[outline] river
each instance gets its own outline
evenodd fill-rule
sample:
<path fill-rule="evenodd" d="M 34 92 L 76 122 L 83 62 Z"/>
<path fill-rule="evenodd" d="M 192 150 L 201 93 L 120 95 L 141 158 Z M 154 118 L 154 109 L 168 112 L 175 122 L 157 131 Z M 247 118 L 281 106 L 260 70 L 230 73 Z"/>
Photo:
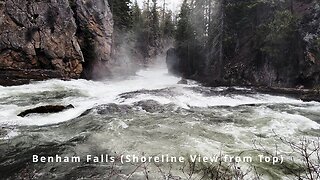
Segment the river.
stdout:
<path fill-rule="evenodd" d="M 104 162 L 44 163 L 32 163 L 33 154 L 45 157 L 58 155 L 64 157 L 79 156 L 85 159 L 90 155 L 108 154 L 116 159 L 122 155 L 153 156 L 187 157 L 191 155 L 198 155 L 210 157 L 223 155 L 255 158 L 266 152 L 285 156 L 285 161 L 289 164 L 291 148 L 285 142 L 299 143 L 302 139 L 316 142 L 320 134 L 320 102 L 304 102 L 295 98 L 258 93 L 249 88 L 233 87 L 234 88 L 220 87 L 216 88 L 204 87 L 190 80 L 187 85 L 177 83 L 180 78 L 169 75 L 165 67 L 157 67 L 139 71 L 136 75 L 125 79 L 99 81 L 75 80 L 68 81 L 52 80 L 31 83 L 27 85 L 8 87 L 0 87 L 0 173 L 3 179 L 20 179 L 25 177 L 31 179 L 188 179 L 188 174 L 182 167 L 187 167 L 186 163 L 137 163 Z M 251 166 L 255 166 L 264 179 L 291 179 L 285 168 L 265 162 L 254 161 L 250 163 L 240 162 L 236 165 L 243 171 L 249 170 Z M 76 108 L 53 114 L 30 115 L 23 118 L 17 116 L 21 111 L 43 105 L 67 105 L 71 104 Z M 203 171 L 195 171 L 191 178 L 198 179 L 204 176 Z M 245 179 L 253 178 L 254 174 L 252 170 Z"/>

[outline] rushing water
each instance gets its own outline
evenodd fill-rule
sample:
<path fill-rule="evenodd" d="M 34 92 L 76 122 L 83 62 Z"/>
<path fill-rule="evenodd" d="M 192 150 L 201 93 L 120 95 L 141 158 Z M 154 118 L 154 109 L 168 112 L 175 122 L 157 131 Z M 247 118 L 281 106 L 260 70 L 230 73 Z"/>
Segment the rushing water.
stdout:
<path fill-rule="evenodd" d="M 277 96 L 257 93 L 251 89 L 241 88 L 230 89 L 222 87 L 218 88 L 204 87 L 194 82 L 189 81 L 188 85 L 176 84 L 180 79 L 168 74 L 166 68 L 152 68 L 138 72 L 136 76 L 123 80 L 112 81 L 108 80 L 99 82 L 80 80 L 65 81 L 57 80 L 51 80 L 43 82 L 36 82 L 28 85 L 9 87 L 0 87 L 0 153 L 0 172 L 3 178 L 14 179 L 26 177 L 30 179 L 113 179 L 146 179 L 146 174 L 151 179 L 174 179 L 178 177 L 185 178 L 185 174 L 178 164 L 161 163 L 161 168 L 150 164 L 146 173 L 145 168 L 133 164 L 105 163 L 31 163 L 32 155 L 52 156 L 56 154 L 63 156 L 79 156 L 109 154 L 119 158 L 121 154 L 129 155 L 146 156 L 164 155 L 177 156 L 199 155 L 208 156 L 220 154 L 238 155 L 243 154 L 253 156 L 259 153 L 253 150 L 258 146 L 271 153 L 290 152 L 290 147 L 282 145 L 281 137 L 297 143 L 303 138 L 310 139 L 317 139 L 320 134 L 320 103 L 314 102 L 304 102 L 300 100 L 282 96 Z M 67 105 L 72 104 L 76 108 L 53 114 L 31 115 L 24 118 L 17 116 L 21 111 L 43 105 Z M 257 162 L 252 164 L 257 166 L 265 179 L 285 178 L 285 172 L 278 166 Z"/>

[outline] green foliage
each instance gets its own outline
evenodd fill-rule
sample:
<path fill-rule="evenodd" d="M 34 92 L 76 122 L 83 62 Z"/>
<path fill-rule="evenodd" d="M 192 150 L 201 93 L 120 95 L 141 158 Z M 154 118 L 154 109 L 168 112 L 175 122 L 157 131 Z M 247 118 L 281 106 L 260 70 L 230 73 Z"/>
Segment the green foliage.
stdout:
<path fill-rule="evenodd" d="M 180 19 L 179 20 L 177 25 L 176 38 L 177 47 L 181 47 L 186 45 L 190 43 L 188 42 L 194 38 L 193 29 L 192 25 L 190 21 L 190 11 L 191 11 L 187 2 L 187 0 L 184 0 L 183 5 L 182 3 L 181 10 L 179 16 Z"/>
<path fill-rule="evenodd" d="M 139 31 L 137 30 L 142 27 L 143 22 L 141 9 L 140 9 L 138 4 L 137 1 L 138 0 L 135 0 L 135 2 L 132 7 L 132 15 L 133 27 L 135 31 Z"/>
<path fill-rule="evenodd" d="M 132 26 L 132 19 L 130 6 L 129 6 L 131 2 L 130 0 L 108 0 L 111 10 L 113 14 L 114 24 L 115 28 L 121 30 L 125 30 L 123 31 L 130 29 Z"/>
<path fill-rule="evenodd" d="M 317 37 L 316 41 L 315 39 L 315 53 L 317 58 L 320 59 L 320 37 Z"/>
<path fill-rule="evenodd" d="M 228 24 L 232 25 L 233 30 L 236 31 L 241 30 L 239 29 L 244 28 L 252 25 L 252 18 L 255 17 L 256 9 L 256 8 L 260 3 L 255 0 L 251 1 L 241 1 L 233 2 L 231 3 L 230 1 L 224 5 L 225 11 L 227 17 L 226 19 Z"/>
<path fill-rule="evenodd" d="M 159 23 L 159 17 L 157 9 L 157 0 L 153 0 L 153 5 L 151 13 L 151 25 L 150 23 L 152 35 L 151 43 L 153 43 L 150 45 L 156 45 L 156 43 L 155 43 L 159 37 L 160 32 Z"/>
<path fill-rule="evenodd" d="M 162 33 L 161 33 L 164 38 L 172 38 L 174 35 L 175 31 L 175 27 L 174 23 L 172 19 L 172 13 L 170 12 L 166 13 L 165 12 L 165 16 L 162 22 L 161 21 L 161 26 L 160 28 Z"/>
<path fill-rule="evenodd" d="M 290 11 L 286 10 L 284 11 L 277 11 L 274 17 L 273 21 L 270 22 L 266 27 L 268 34 L 265 39 L 265 41 L 266 45 L 261 49 L 262 51 L 267 53 L 269 56 L 274 57 L 278 55 L 279 53 L 283 52 L 283 48 L 293 37 L 297 27 L 296 24 L 296 19 L 292 14 Z"/>
<path fill-rule="evenodd" d="M 114 47 L 117 51 L 124 46 L 131 52 L 141 55 L 145 58 L 155 55 L 156 52 L 161 52 L 157 50 L 162 48 L 161 42 L 164 42 L 160 39 L 163 30 L 167 36 L 168 35 L 173 34 L 174 25 L 172 21 L 170 21 L 171 17 L 168 16 L 164 21 L 160 22 L 159 13 L 161 11 L 157 5 L 157 0 L 152 0 L 145 1 L 144 9 L 140 8 L 136 0 L 131 4 L 131 0 L 108 0 L 113 14 L 114 24 Z M 163 25 L 160 30 L 160 24 Z"/>

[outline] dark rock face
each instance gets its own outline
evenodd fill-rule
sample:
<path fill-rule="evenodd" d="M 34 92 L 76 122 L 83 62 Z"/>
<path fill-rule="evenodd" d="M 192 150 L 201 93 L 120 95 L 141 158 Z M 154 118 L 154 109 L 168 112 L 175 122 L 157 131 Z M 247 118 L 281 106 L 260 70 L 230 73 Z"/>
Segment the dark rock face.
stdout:
<path fill-rule="evenodd" d="M 31 109 L 26 110 L 18 114 L 18 116 L 24 117 L 30 114 L 39 114 L 52 113 L 56 113 L 61 112 L 68 109 L 74 108 L 74 106 L 70 104 L 70 105 L 67 106 L 55 105 L 42 106 Z"/>
<path fill-rule="evenodd" d="M 8 85 L 28 83 L 31 80 L 42 80 L 52 78 L 68 79 L 71 78 L 80 78 L 84 68 L 86 73 L 96 73 L 93 67 L 97 62 L 105 62 L 109 60 L 111 48 L 110 44 L 112 33 L 112 16 L 106 0 L 88 1 L 84 2 L 80 0 L 70 1 L 66 0 L 50 1 L 38 0 L 40 1 L 16 0 L 0 1 L 0 67 L 1 71 L 0 76 L 1 80 L 0 85 Z M 90 53 L 94 54 L 96 58 L 91 58 Z M 86 32 L 86 36 L 80 32 Z M 88 41 L 93 43 L 87 43 Z"/>
<path fill-rule="evenodd" d="M 98 79 L 110 75 L 111 51 L 112 39 L 113 27 L 113 23 L 111 11 L 107 0 L 89 0 L 85 1 L 81 0 L 72 0 L 73 3 L 72 8 L 75 12 L 75 17 L 77 24 L 77 35 L 81 49 L 83 53 L 85 62 L 84 63 L 84 70 L 81 76 L 87 79 Z"/>
<path fill-rule="evenodd" d="M 178 75 L 181 73 L 181 70 L 179 66 L 180 63 L 178 54 L 177 53 L 175 48 L 170 48 L 167 52 L 166 61 L 167 67 L 169 72 L 173 74 Z"/>

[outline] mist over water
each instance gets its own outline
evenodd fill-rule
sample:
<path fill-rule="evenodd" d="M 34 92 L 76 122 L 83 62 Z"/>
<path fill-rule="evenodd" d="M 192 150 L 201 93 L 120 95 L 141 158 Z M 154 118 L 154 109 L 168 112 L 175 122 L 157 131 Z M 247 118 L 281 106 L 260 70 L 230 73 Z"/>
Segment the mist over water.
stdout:
<path fill-rule="evenodd" d="M 236 87 L 232 92 L 225 87 L 214 88 L 204 87 L 195 82 L 189 81 L 188 85 L 176 84 L 181 79 L 168 74 L 164 64 L 138 71 L 136 75 L 120 80 L 106 80 L 97 82 L 84 80 L 73 80 L 69 81 L 53 80 L 32 83 L 28 85 L 8 87 L 0 87 L 0 123 L 2 127 L 0 135 L 0 146 L 1 158 L 12 163 L 0 163 L 1 168 L 11 168 L 29 161 L 27 156 L 23 162 L 19 157 L 42 152 L 49 154 L 53 152 L 64 155 L 74 154 L 79 155 L 106 153 L 146 155 L 168 154 L 176 156 L 183 156 L 189 154 L 199 154 L 208 156 L 222 152 L 228 154 L 250 153 L 254 147 L 254 141 L 257 141 L 273 152 L 276 148 L 281 152 L 288 152 L 290 147 L 275 147 L 281 141 L 275 136 L 284 137 L 297 142 L 302 138 L 316 139 L 320 134 L 320 103 L 314 102 L 304 102 L 300 100 L 287 97 L 257 93 L 251 89 Z M 42 166 L 36 165 L 31 166 L 42 177 L 46 177 L 42 173 L 46 172 L 59 178 L 78 173 L 71 165 L 65 165 L 61 168 L 56 164 L 47 163 Z M 21 111 L 43 105 L 67 105 L 71 104 L 76 107 L 60 113 L 52 114 L 30 115 L 24 118 L 17 116 Z M 261 165 L 271 176 L 282 176 L 280 170 L 275 167 Z M 100 178 L 105 177 L 107 170 L 100 166 L 94 167 Z M 125 171 L 131 168 L 124 165 L 122 169 Z M 77 167 L 87 167 L 83 164 L 77 164 Z M 15 174 L 22 169 L 13 169 Z M 57 168 L 53 173 L 49 170 L 53 168 Z M 10 158 L 6 159 L 7 154 L 11 154 Z"/>

